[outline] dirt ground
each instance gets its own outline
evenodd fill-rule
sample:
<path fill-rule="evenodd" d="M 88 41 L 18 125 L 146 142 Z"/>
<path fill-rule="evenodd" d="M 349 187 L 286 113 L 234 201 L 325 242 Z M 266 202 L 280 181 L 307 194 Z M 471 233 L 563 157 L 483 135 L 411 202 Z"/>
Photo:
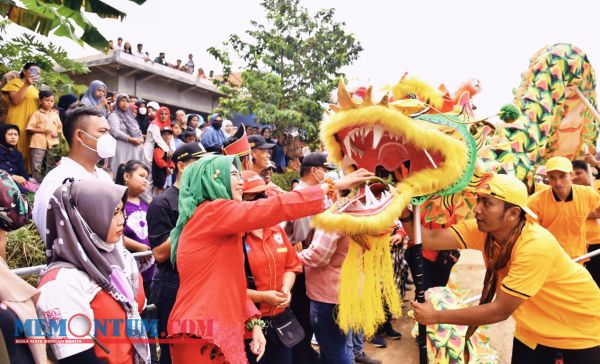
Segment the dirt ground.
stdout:
<path fill-rule="evenodd" d="M 418 364 L 418 348 L 414 340 L 409 333 L 415 322 L 404 314 L 408 309 L 408 302 L 404 302 L 403 307 L 403 317 L 397 320 L 394 324 L 395 329 L 402 333 L 402 340 L 393 340 L 387 339 L 387 348 L 376 348 L 369 343 L 365 343 L 365 350 L 368 355 L 382 360 L 386 364 L 393 364 L 397 363 L 408 364 Z M 472 287 L 469 297 L 477 295 L 481 292 L 485 270 L 482 257 L 480 252 L 472 250 L 462 250 L 460 260 L 455 266 L 452 273 L 460 278 L 461 286 L 466 287 Z M 510 363 L 514 325 L 514 321 L 510 318 L 508 321 L 490 326 L 488 333 L 493 348 L 498 352 L 500 360 L 499 363 Z M 407 292 L 407 299 L 413 300 L 414 296 L 414 291 Z"/>

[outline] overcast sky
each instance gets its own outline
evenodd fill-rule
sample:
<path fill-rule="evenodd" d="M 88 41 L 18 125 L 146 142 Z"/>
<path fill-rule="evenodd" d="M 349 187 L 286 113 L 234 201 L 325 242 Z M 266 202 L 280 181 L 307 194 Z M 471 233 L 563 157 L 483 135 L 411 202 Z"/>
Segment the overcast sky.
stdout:
<path fill-rule="evenodd" d="M 491 1 L 443 0 L 415 1 L 302 0 L 303 4 L 312 10 L 330 7 L 336 8 L 336 20 L 345 22 L 349 31 L 355 34 L 364 49 L 357 61 L 345 70 L 349 78 L 380 85 L 397 81 L 405 71 L 435 85 L 444 82 L 451 91 L 470 78 L 479 78 L 484 91 L 474 99 L 479 116 L 493 114 L 505 103 L 511 101 L 511 90 L 519 85 L 521 73 L 527 68 L 530 57 L 543 45 L 560 42 L 570 42 L 583 49 L 599 73 L 600 69 L 600 4 L 595 1 L 517 0 Z M 124 21 L 104 20 L 89 16 L 107 38 L 116 40 L 119 35 L 134 46 L 141 42 L 153 58 L 159 51 L 164 51 L 168 61 L 174 63 L 178 58 L 185 60 L 189 52 L 193 53 L 196 64 L 202 66 L 207 73 L 212 69 L 219 73 L 219 65 L 206 51 L 207 47 L 220 45 L 231 33 L 240 33 L 249 28 L 250 19 L 261 21 L 264 17 L 258 0 L 227 0 L 207 1 L 185 0 L 148 0 L 142 7 L 128 1 L 106 0 L 128 14 Z M 75 57 L 93 54 L 97 52 L 89 47 L 82 48 L 68 40 L 53 37 L 54 42 L 63 46 Z M 10 34 L 16 34 L 17 30 L 13 27 Z"/>

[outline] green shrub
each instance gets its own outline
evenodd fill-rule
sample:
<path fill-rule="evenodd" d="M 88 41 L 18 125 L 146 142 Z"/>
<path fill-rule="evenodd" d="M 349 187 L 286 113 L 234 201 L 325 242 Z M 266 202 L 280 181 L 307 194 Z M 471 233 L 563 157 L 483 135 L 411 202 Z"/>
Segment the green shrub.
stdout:
<path fill-rule="evenodd" d="M 291 186 L 292 180 L 296 179 L 299 180 L 300 176 L 298 172 L 294 171 L 290 172 L 287 172 L 283 174 L 277 174 L 277 173 L 272 175 L 271 181 L 277 185 L 281 188 L 286 191 L 290 191 L 291 190 Z"/>

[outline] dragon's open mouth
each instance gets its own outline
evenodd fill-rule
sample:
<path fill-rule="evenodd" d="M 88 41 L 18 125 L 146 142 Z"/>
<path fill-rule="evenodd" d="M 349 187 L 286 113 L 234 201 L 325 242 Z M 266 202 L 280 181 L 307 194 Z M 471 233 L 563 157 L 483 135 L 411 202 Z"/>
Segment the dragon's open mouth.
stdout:
<path fill-rule="evenodd" d="M 335 136 L 342 146 L 343 160 L 343 166 L 345 170 L 363 168 L 375 173 L 379 177 L 386 180 L 395 185 L 424 169 L 436 168 L 444 162 L 445 158 L 442 153 L 435 151 L 430 151 L 408 140 L 403 134 L 387 130 L 383 125 L 368 125 L 364 124 L 343 128 Z M 341 204 L 337 212 L 343 212 L 357 216 L 373 215 L 378 213 L 388 206 L 394 196 L 391 186 L 379 183 L 378 184 L 365 186 Z"/>
<path fill-rule="evenodd" d="M 422 108 L 422 104 L 389 105 L 385 98 L 377 104 L 373 103 L 369 88 L 360 104 L 351 98 L 341 82 L 338 94 L 339 104 L 332 108 L 333 112 L 322 125 L 321 138 L 328 151 L 331 160 L 342 167 L 346 174 L 362 167 L 374 173 L 381 179 L 375 184 L 369 184 L 341 199 L 329 210 L 314 217 L 312 221 L 315 226 L 335 226 L 340 231 L 352 235 L 368 233 L 378 233 L 389 228 L 413 198 L 427 198 L 435 193 L 451 193 L 466 172 L 466 167 L 469 163 L 469 144 L 464 136 L 469 133 L 464 126 L 454 123 L 448 115 L 414 114 Z"/>
<path fill-rule="evenodd" d="M 398 182 L 425 168 L 436 168 L 444 162 L 444 156 L 436 151 L 429 151 L 409 141 L 402 135 L 387 130 L 381 125 L 367 126 L 346 128 L 337 133 L 337 138 L 342 141 L 344 156 L 343 162 L 344 167 L 351 166 L 355 169 L 364 168 L 385 179 L 391 176 L 394 182 Z"/>

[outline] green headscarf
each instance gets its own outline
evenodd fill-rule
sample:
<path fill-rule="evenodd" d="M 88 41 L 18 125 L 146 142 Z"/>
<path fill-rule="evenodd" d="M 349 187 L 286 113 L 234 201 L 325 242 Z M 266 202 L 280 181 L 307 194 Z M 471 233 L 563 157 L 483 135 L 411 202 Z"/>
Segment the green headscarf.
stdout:
<path fill-rule="evenodd" d="M 230 178 L 233 164 L 240 170 L 240 162 L 238 157 L 234 155 L 230 156 L 222 156 L 212 155 L 204 157 L 198 161 L 193 163 L 186 167 L 182 175 L 179 188 L 180 190 L 178 203 L 179 209 L 179 215 L 176 226 L 170 233 L 171 243 L 171 262 L 175 266 L 179 238 L 185 225 L 196 209 L 199 205 L 206 201 L 212 201 L 218 199 L 232 199 Z"/>

